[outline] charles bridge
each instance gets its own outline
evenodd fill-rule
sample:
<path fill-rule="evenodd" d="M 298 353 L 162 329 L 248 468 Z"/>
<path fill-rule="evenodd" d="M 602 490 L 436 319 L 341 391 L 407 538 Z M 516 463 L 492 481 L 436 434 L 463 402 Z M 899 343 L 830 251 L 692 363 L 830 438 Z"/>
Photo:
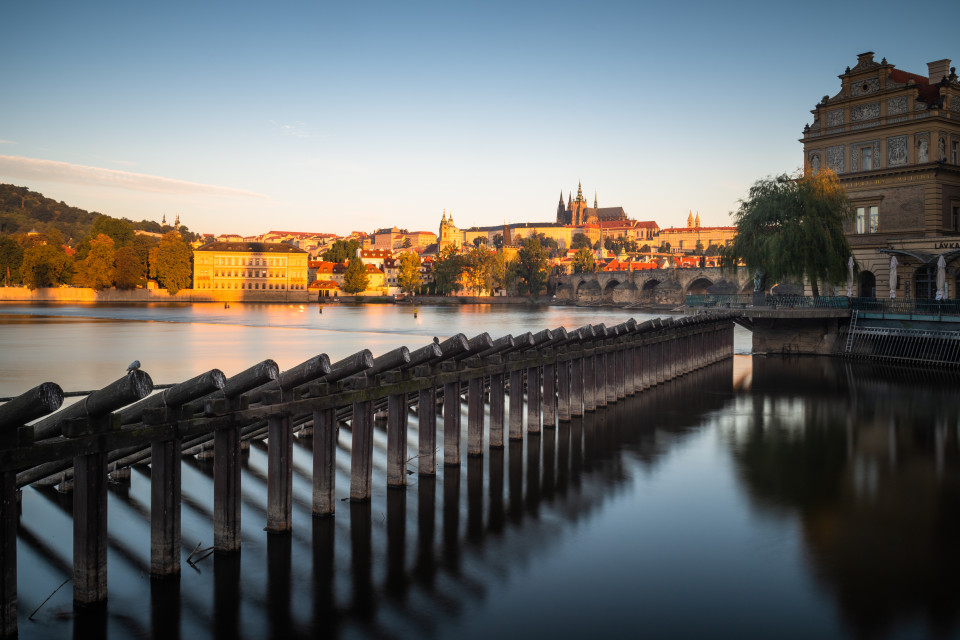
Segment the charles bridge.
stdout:
<path fill-rule="evenodd" d="M 630 306 L 675 307 L 684 304 L 686 295 L 699 294 L 729 294 L 752 293 L 754 286 L 752 276 L 743 268 L 736 271 L 722 271 L 719 267 L 703 268 L 681 268 L 583 273 L 559 276 L 556 281 L 556 301 L 585 305 L 609 304 Z"/>

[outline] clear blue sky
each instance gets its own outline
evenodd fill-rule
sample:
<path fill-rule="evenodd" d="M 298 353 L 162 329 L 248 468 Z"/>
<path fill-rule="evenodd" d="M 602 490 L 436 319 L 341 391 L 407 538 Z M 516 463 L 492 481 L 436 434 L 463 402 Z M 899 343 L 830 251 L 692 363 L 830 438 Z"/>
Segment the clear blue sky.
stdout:
<path fill-rule="evenodd" d="M 926 75 L 926 62 L 959 55 L 930 23 L 929 11 L 910 16 L 902 3 L 882 2 L 457 2 L 87 2 L 40 0 L 0 5 L 0 78 L 0 181 L 23 185 L 69 204 L 135 220 L 175 216 L 197 232 L 253 234 L 275 229 L 345 233 L 391 225 L 436 231 L 442 210 L 452 211 L 459 227 L 552 219 L 560 191 L 574 191 L 580 179 L 591 202 L 596 189 L 600 206 L 623 206 L 632 218 L 683 227 L 688 211 L 699 211 L 704 225 L 724 225 L 751 184 L 762 176 L 797 170 L 803 161 L 799 139 L 819 98 L 840 90 L 837 76 L 867 50 L 905 70 Z M 959 11 L 942 6 L 943 20 L 956 20 Z"/>

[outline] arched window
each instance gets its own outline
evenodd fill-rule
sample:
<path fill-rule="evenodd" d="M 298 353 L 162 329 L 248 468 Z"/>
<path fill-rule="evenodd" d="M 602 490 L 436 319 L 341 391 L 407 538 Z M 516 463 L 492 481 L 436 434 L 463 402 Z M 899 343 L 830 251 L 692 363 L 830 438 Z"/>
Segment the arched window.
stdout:
<path fill-rule="evenodd" d="M 915 271 L 914 276 L 914 294 L 917 299 L 932 299 L 936 297 L 937 284 L 936 280 L 937 268 L 935 264 L 928 264 L 922 266 Z"/>
<path fill-rule="evenodd" d="M 869 271 L 862 271 L 859 280 L 859 297 L 867 297 L 871 298 L 876 297 L 876 279 L 873 273 Z"/>

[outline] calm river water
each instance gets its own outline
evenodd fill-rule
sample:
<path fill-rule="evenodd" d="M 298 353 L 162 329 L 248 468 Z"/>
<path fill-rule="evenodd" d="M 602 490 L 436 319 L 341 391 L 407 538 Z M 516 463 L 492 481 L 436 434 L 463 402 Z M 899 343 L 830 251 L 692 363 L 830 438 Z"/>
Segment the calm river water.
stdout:
<path fill-rule="evenodd" d="M 23 638 L 108 637 L 563 638 L 960 638 L 960 397 L 956 375 L 872 366 L 825 358 L 764 358 L 741 355 L 486 455 L 439 471 L 435 479 L 410 475 L 406 491 L 386 490 L 383 433 L 375 440 L 374 493 L 371 504 L 338 503 L 335 518 L 313 518 L 310 513 L 311 439 L 295 439 L 293 535 L 265 534 L 266 444 L 254 443 L 243 466 L 243 553 L 184 564 L 179 584 L 149 580 L 149 467 L 135 467 L 130 483 L 111 484 L 109 499 L 109 602 L 105 613 L 75 613 L 69 582 L 42 604 L 70 575 L 72 561 L 71 496 L 25 488 L 18 545 L 20 634 Z M 403 344 L 412 349 L 457 332 L 502 334 L 627 319 L 629 311 L 541 307 L 420 307 L 416 320 L 407 306 L 344 306 L 254 305 L 54 306 L 0 304 L 0 397 L 15 395 L 45 380 L 57 382 L 67 391 L 100 388 L 123 375 L 128 363 L 137 358 L 156 383 L 179 382 L 216 366 L 229 376 L 269 357 L 285 369 L 324 351 L 333 361 L 366 347 L 376 355 Z M 212 462 L 183 458 L 183 561 L 194 548 L 212 545 Z M 338 450 L 337 495 L 348 495 L 349 451 Z M 749 334 L 737 330 L 738 352 L 749 353 Z M 410 415 L 410 451 L 416 452 L 417 418 Z"/>

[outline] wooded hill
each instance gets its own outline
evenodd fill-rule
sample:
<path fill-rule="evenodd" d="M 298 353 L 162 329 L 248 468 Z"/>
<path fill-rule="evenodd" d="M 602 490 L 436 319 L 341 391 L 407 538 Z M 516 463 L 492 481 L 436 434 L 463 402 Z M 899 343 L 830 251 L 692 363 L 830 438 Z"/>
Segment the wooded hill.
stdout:
<path fill-rule="evenodd" d="M 47 233 L 56 228 L 60 232 L 65 243 L 70 246 L 75 246 L 88 236 L 93 223 L 101 214 L 97 212 L 90 212 L 46 197 L 25 187 L 0 183 L 0 236 L 28 233 L 32 231 Z M 139 222 L 130 221 L 133 229 L 159 233 L 163 233 L 172 229 L 172 225 L 162 225 L 156 221 L 143 220 Z M 185 240 L 193 240 L 193 234 L 182 225 L 180 231 Z"/>

